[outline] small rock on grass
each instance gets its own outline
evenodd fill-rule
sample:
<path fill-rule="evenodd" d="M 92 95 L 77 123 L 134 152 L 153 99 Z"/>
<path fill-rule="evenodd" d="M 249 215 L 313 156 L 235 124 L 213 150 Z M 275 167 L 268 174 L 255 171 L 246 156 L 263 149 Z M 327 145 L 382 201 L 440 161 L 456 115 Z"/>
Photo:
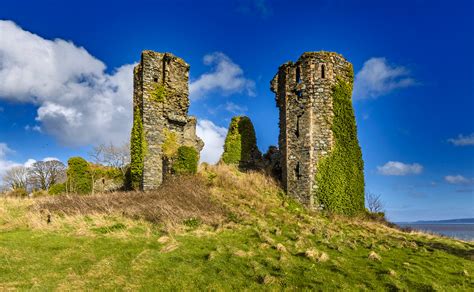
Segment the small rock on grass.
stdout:
<path fill-rule="evenodd" d="M 372 251 L 369 254 L 368 259 L 375 261 L 381 261 L 381 259 L 380 254 L 379 256 L 376 252 Z"/>

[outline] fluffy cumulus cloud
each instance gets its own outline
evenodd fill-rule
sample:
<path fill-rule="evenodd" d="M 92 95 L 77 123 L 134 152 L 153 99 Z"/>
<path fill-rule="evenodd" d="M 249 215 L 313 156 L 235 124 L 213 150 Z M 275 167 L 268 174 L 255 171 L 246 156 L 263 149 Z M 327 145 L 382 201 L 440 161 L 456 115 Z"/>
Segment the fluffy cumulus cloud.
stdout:
<path fill-rule="evenodd" d="M 354 99 L 376 98 L 380 96 L 385 95 L 396 89 L 415 85 L 415 80 L 410 76 L 410 72 L 403 66 L 394 66 L 389 64 L 385 58 L 371 58 L 365 62 L 362 69 L 356 74 L 354 84 Z"/>
<path fill-rule="evenodd" d="M 106 67 L 102 62 L 91 55 L 83 48 L 61 39 L 48 40 L 24 30 L 11 21 L 0 21 L 0 81 L 0 97 L 11 101 L 32 103 L 38 106 L 36 121 L 39 122 L 42 131 L 52 135 L 65 145 L 81 145 L 104 142 L 121 142 L 127 139 L 131 126 L 132 115 L 131 110 L 131 103 L 133 65 L 125 65 L 117 69 L 111 75 L 105 72 Z"/>
<path fill-rule="evenodd" d="M 448 143 L 449 142 L 456 146 L 474 146 L 474 133 L 470 133 L 472 134 L 465 136 L 461 134 L 456 138 L 454 138 L 448 139 Z"/>
<path fill-rule="evenodd" d="M 463 185 L 467 185 L 474 184 L 474 178 L 467 178 L 463 176 L 458 174 L 459 175 L 448 175 L 444 177 L 444 179 L 447 183 L 454 184 Z"/>
<path fill-rule="evenodd" d="M 203 97 L 210 92 L 218 92 L 224 95 L 227 95 L 235 93 L 245 93 L 251 96 L 255 96 L 255 82 L 245 77 L 242 69 L 227 56 L 220 52 L 214 52 L 216 53 L 209 54 L 204 57 L 204 64 L 210 66 L 211 68 L 210 72 L 203 74 L 198 78 L 190 83 L 190 98 L 195 100 Z"/>
<path fill-rule="evenodd" d="M 208 120 L 200 120 L 198 122 L 196 131 L 198 136 L 204 141 L 205 145 L 203 149 L 200 154 L 200 158 L 201 162 L 214 163 L 218 162 L 223 151 L 223 147 L 225 139 L 227 132 L 227 128 L 217 126 L 212 122 Z"/>
<path fill-rule="evenodd" d="M 420 174 L 423 170 L 423 166 L 417 163 L 409 164 L 404 163 L 396 161 L 390 161 L 388 162 L 382 166 L 377 167 L 379 173 L 383 175 L 392 176 L 401 176 L 413 174 Z"/>

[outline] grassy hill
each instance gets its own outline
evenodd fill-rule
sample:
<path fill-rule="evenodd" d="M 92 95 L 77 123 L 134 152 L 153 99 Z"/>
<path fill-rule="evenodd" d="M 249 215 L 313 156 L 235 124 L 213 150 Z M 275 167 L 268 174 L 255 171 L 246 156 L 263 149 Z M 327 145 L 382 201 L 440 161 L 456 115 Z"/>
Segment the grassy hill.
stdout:
<path fill-rule="evenodd" d="M 364 218 L 345 218 L 307 211 L 285 195 L 271 179 L 259 173 L 242 173 L 233 168 L 225 166 L 203 167 L 198 176 L 176 178 L 168 182 L 159 191 L 146 193 L 116 193 L 91 196 L 62 196 L 32 199 L 0 198 L 0 289 L 78 290 L 91 289 L 104 290 L 168 289 L 181 290 L 281 289 L 352 290 L 415 290 L 474 291 L 474 244 L 418 232 L 404 232 Z"/>

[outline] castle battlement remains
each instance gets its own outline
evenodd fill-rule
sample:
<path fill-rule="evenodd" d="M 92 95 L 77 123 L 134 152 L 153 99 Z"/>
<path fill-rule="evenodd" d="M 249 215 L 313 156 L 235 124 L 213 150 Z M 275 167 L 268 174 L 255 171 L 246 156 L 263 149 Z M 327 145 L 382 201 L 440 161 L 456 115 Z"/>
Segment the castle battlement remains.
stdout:
<path fill-rule="evenodd" d="M 188 116 L 189 100 L 189 94 L 188 83 L 190 66 L 182 59 L 177 57 L 170 53 L 162 53 L 146 50 L 142 52 L 140 63 L 134 69 L 134 95 L 133 99 L 134 107 L 134 125 L 142 126 L 141 140 L 132 145 L 132 166 L 136 159 L 142 164 L 140 189 L 146 190 L 158 187 L 162 182 L 165 175 L 169 170 L 169 160 L 167 156 L 165 147 L 189 146 L 193 147 L 199 152 L 203 147 L 203 143 L 196 135 L 196 118 Z M 141 143 L 140 155 L 133 155 L 133 147 Z"/>
<path fill-rule="evenodd" d="M 277 73 L 271 82 L 271 90 L 275 93 L 277 105 L 280 111 L 279 124 L 280 128 L 279 143 L 282 172 L 282 183 L 288 194 L 308 206 L 314 206 L 314 191 L 317 187 L 315 179 L 318 161 L 332 151 L 334 144 L 334 135 L 332 127 L 334 115 L 332 90 L 339 78 L 352 85 L 353 66 L 339 54 L 330 52 L 306 52 L 295 62 L 288 62 L 280 66 Z"/>

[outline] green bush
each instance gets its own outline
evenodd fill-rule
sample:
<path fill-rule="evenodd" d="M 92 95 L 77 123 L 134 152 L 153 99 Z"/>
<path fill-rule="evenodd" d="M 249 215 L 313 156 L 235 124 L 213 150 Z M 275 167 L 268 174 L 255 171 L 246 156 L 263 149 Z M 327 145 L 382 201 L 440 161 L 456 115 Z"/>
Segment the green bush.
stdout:
<path fill-rule="evenodd" d="M 134 111 L 132 133 L 131 131 L 130 155 L 131 153 L 130 174 L 130 187 L 135 190 L 140 188 L 141 186 L 143 171 L 144 159 L 146 148 L 146 142 L 144 138 L 143 126 L 141 116 L 140 110 L 137 106 Z"/>
<path fill-rule="evenodd" d="M 193 147 L 185 146 L 180 146 L 177 151 L 177 155 L 173 163 L 172 167 L 173 173 L 178 174 L 193 174 L 197 172 L 198 163 L 199 159 L 199 155 L 197 151 Z"/>
<path fill-rule="evenodd" d="M 332 128 L 334 133 L 335 143 L 334 147 L 329 155 L 320 160 L 317 166 L 316 179 L 317 188 L 315 194 L 315 201 L 327 210 L 331 212 L 349 215 L 353 215 L 364 212 L 364 174 L 363 170 L 364 166 L 361 149 L 358 142 L 355 118 L 351 100 L 352 90 L 352 84 L 349 84 L 339 79 L 337 83 L 333 88 L 333 96 L 334 118 Z"/>
<path fill-rule="evenodd" d="M 92 177 L 90 172 L 89 163 L 84 159 L 80 157 L 73 157 L 68 160 L 67 179 L 67 184 L 69 192 L 81 194 L 86 194 L 91 193 L 92 187 Z"/>
<path fill-rule="evenodd" d="M 57 195 L 61 194 L 66 193 L 66 187 L 65 183 L 59 183 L 51 185 L 49 189 L 48 188 L 48 193 L 51 195 Z"/>
<path fill-rule="evenodd" d="M 225 141 L 223 154 L 221 160 L 227 164 L 233 164 L 245 167 L 254 162 L 261 157 L 261 154 L 257 147 L 255 131 L 251 120 L 245 116 L 237 116 L 232 118 Z"/>

